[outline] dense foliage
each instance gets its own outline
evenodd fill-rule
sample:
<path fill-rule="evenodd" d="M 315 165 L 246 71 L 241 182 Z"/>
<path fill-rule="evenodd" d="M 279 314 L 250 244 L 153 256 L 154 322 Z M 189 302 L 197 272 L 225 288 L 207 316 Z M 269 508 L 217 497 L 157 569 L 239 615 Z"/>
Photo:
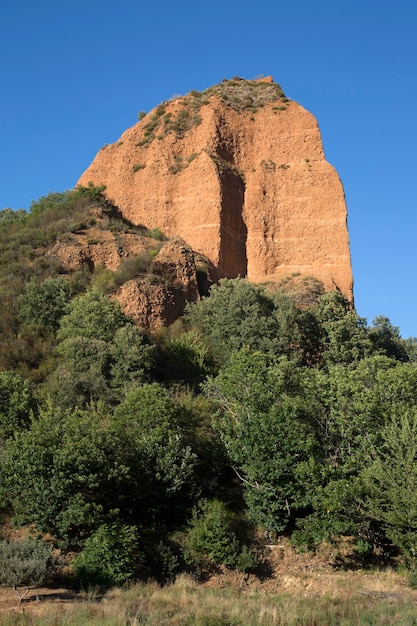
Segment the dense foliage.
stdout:
<path fill-rule="evenodd" d="M 417 341 L 402 339 L 398 330 L 382 315 L 369 327 L 339 292 L 324 293 L 313 280 L 309 294 L 249 283 L 244 279 L 224 280 L 212 287 L 210 296 L 188 306 L 181 324 L 154 336 L 136 326 L 90 274 L 65 274 L 45 246 L 91 220 L 90 207 L 106 203 L 102 189 L 89 188 L 48 196 L 33 204 L 29 213 L 1 211 L 0 304 L 0 499 L 16 524 L 30 525 L 64 551 L 77 551 L 74 569 L 78 584 L 120 584 L 140 574 L 169 577 L 181 567 L 196 569 L 223 564 L 246 571 L 257 561 L 251 551 L 264 532 L 270 538 L 287 531 L 299 547 L 311 548 L 346 534 L 355 539 L 359 557 L 397 558 L 414 566 L 417 535 L 417 410 Z"/>

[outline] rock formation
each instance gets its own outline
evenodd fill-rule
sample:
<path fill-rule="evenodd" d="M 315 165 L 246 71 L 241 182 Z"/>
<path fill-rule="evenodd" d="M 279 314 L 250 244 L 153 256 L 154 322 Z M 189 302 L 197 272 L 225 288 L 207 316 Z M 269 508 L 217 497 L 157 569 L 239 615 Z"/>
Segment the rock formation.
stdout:
<path fill-rule="evenodd" d="M 120 302 L 125 312 L 141 327 L 153 330 L 172 323 L 183 314 L 187 303 L 196 301 L 203 295 L 208 295 L 209 287 L 217 278 L 215 270 L 207 259 L 192 250 L 187 243 L 178 237 L 165 241 L 155 239 L 144 229 L 126 228 L 126 224 L 118 215 L 112 215 L 112 229 L 106 222 L 101 210 L 98 208 L 91 211 L 92 223 L 66 235 L 55 243 L 45 254 L 58 260 L 63 272 L 69 274 L 86 269 L 88 274 L 93 274 L 93 285 L 107 292 Z"/>
<path fill-rule="evenodd" d="M 314 117 L 301 106 L 285 97 L 280 87 L 269 77 L 261 81 L 225 80 L 219 85 L 162 103 L 121 136 L 120 140 L 101 149 L 77 184 L 105 185 L 107 196 L 133 224 L 159 229 L 169 237 L 178 236 L 211 261 L 221 277 L 245 276 L 255 282 L 271 281 L 278 282 L 286 276 L 299 274 L 313 276 L 322 281 L 326 289 L 337 288 L 352 301 L 352 278 L 345 199 L 342 185 L 334 168 L 325 160 L 319 128 Z"/>

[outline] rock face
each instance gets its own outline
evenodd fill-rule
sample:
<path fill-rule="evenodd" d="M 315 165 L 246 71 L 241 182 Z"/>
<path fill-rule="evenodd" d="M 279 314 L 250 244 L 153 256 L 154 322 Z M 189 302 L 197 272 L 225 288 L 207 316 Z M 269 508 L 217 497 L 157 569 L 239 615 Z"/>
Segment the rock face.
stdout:
<path fill-rule="evenodd" d="M 208 295 L 209 286 L 217 279 L 216 272 L 208 260 L 192 250 L 188 244 L 178 237 L 163 241 L 139 233 L 138 229 L 128 228 L 119 216 L 113 214 L 113 227 L 109 228 L 101 211 L 98 207 L 91 211 L 92 223 L 74 232 L 66 234 L 64 240 L 58 240 L 45 254 L 53 257 L 58 260 L 64 273 L 72 273 L 86 269 L 88 274 L 93 274 L 93 284 L 108 293 L 121 303 L 125 313 L 135 320 L 139 326 L 152 330 L 169 325 L 182 315 L 188 302 L 194 302 L 204 295 Z"/>
<path fill-rule="evenodd" d="M 202 92 L 193 92 L 160 105 L 122 135 L 119 142 L 103 147 L 77 183 L 83 185 L 105 185 L 107 196 L 132 223 L 160 229 L 168 236 L 180 236 L 195 250 L 207 257 L 222 277 L 245 276 L 253 282 L 278 281 L 287 276 L 298 274 L 314 276 L 323 282 L 326 289 L 338 289 L 351 300 L 353 286 L 345 199 L 342 184 L 334 168 L 325 160 L 319 128 L 314 117 L 298 104 L 285 98 L 281 88 L 269 77 L 260 81 L 230 80 Z"/>

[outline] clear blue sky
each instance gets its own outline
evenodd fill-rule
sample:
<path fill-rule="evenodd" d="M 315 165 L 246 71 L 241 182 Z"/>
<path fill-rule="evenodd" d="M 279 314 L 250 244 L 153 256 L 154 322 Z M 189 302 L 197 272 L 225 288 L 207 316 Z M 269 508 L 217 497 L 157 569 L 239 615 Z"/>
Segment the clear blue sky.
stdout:
<path fill-rule="evenodd" d="M 183 0 L 3 0 L 0 7 L 0 141 L 0 208 L 28 208 L 31 202 L 50 192 L 72 188 L 102 145 L 116 141 L 124 130 L 136 123 L 138 110 L 147 110 L 173 95 L 203 89 L 235 74 L 248 79 L 271 73 L 289 98 L 296 100 L 315 115 L 321 128 L 326 159 L 336 167 L 344 185 L 349 214 L 349 227 L 357 312 L 371 323 L 375 315 L 384 314 L 399 328 L 403 337 L 417 336 L 416 302 L 417 250 L 416 186 L 417 182 L 417 2 L 413 0 L 284 0 L 213 0 L 206 2 Z"/>

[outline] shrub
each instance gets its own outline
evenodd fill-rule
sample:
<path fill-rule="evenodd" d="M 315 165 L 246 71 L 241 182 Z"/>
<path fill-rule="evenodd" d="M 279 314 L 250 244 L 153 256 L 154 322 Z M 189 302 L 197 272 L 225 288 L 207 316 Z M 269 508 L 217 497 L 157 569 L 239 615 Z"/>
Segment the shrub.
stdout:
<path fill-rule="evenodd" d="M 200 334 L 195 330 L 191 330 L 170 338 L 164 348 L 164 371 L 167 378 L 184 380 L 191 384 L 201 381 L 207 374 L 214 371 L 214 364 L 210 349 Z"/>
<path fill-rule="evenodd" d="M 19 298 L 18 302 L 20 307 L 18 317 L 23 324 L 39 324 L 48 329 L 55 331 L 58 329 L 61 317 L 68 312 L 70 297 L 70 292 L 67 280 L 62 277 L 49 277 L 40 284 L 33 280 L 27 283 L 24 294 Z"/>
<path fill-rule="evenodd" d="M 240 545 L 236 534 L 232 526 L 232 515 L 221 501 L 213 500 L 206 503 L 200 512 L 194 512 L 194 514 L 189 532 L 188 531 L 187 544 L 191 559 L 195 562 L 203 562 L 207 559 L 211 564 L 218 565 L 222 564 L 232 567 L 236 566 L 240 552 Z"/>
<path fill-rule="evenodd" d="M 140 255 L 132 256 L 123 260 L 122 261 L 117 269 L 116 275 L 117 283 L 120 285 L 137 276 L 140 274 L 150 272 L 152 268 L 153 255 L 148 251 Z"/>
<path fill-rule="evenodd" d="M 92 287 L 106 294 L 110 293 L 116 289 L 118 285 L 117 279 L 115 273 L 109 269 L 102 266 L 95 267 L 95 269 L 92 281 Z"/>
<path fill-rule="evenodd" d="M 417 571 L 413 568 L 409 571 L 408 576 L 408 586 L 412 589 L 417 589 Z"/>
<path fill-rule="evenodd" d="M 145 236 L 159 241 L 163 241 L 165 240 L 165 236 L 164 235 L 158 227 L 153 228 L 149 229 L 144 233 Z"/>
<path fill-rule="evenodd" d="M 77 336 L 92 339 L 98 339 L 104 341 L 111 341 L 117 329 L 131 322 L 123 312 L 121 305 L 117 302 L 111 300 L 97 289 L 93 289 L 77 297 L 71 301 L 68 314 L 62 317 L 60 323 L 60 328 L 58 332 L 58 338 L 63 339 L 72 338 Z"/>
<path fill-rule="evenodd" d="M 159 540 L 159 543 L 155 546 L 153 548 L 149 557 L 153 570 L 155 570 L 155 577 L 162 582 L 171 582 L 174 580 L 180 566 L 178 557 L 169 544 Z"/>
<path fill-rule="evenodd" d="M 36 403 L 33 397 L 30 383 L 18 374 L 10 371 L 0 372 L 0 436 L 4 438 L 10 437 L 16 431 L 29 427 L 31 413 L 36 412 Z"/>
<path fill-rule="evenodd" d="M 86 541 L 84 549 L 74 560 L 72 564 L 76 585 L 84 589 L 97 585 L 105 587 L 120 585 L 133 578 L 136 563 L 139 556 L 137 531 L 135 527 L 118 523 L 110 524 L 104 524 L 92 535 Z"/>
<path fill-rule="evenodd" d="M 409 409 L 405 407 L 392 413 L 388 422 L 380 431 L 381 445 L 370 447 L 368 463 L 362 471 L 361 478 L 366 490 L 363 506 L 368 519 L 381 525 L 386 536 L 392 545 L 399 550 L 402 557 L 411 568 L 416 570 L 417 558 L 416 550 L 417 538 L 417 471 L 416 467 L 417 445 L 417 412 L 415 408 Z"/>
<path fill-rule="evenodd" d="M 53 567 L 53 558 L 51 548 L 41 540 L 29 538 L 18 542 L 3 540 L 0 541 L 0 582 L 8 586 L 12 586 L 18 595 L 19 605 L 24 597 L 28 592 L 28 587 L 31 585 L 40 586 L 51 572 Z M 26 589 L 22 594 L 17 588 L 25 585 Z"/>

